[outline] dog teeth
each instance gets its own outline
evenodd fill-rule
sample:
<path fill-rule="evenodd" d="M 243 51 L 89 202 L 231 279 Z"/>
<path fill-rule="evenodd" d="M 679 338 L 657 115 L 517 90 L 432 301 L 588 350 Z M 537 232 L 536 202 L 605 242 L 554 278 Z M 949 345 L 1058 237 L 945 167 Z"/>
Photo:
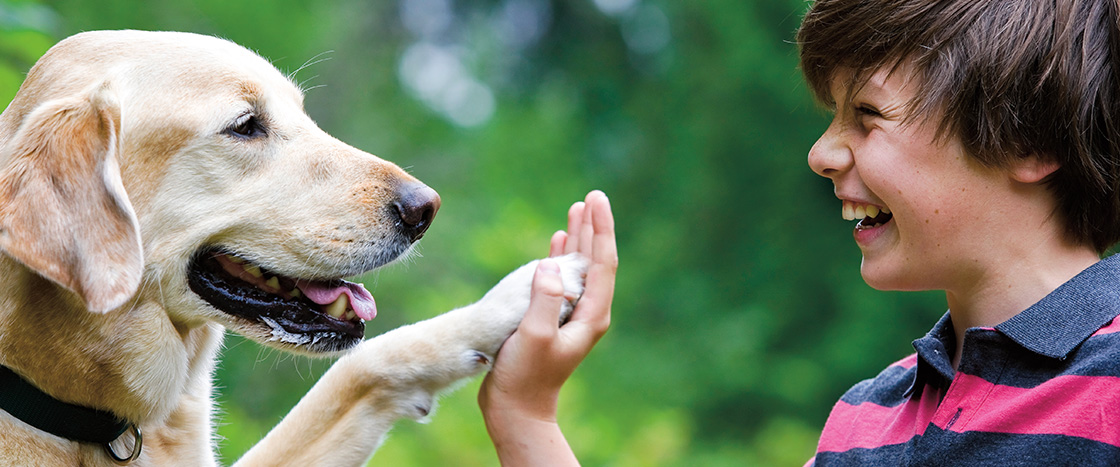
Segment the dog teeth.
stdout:
<path fill-rule="evenodd" d="M 263 277 L 263 274 L 259 267 L 253 265 L 249 265 L 244 268 L 246 272 L 247 272 L 254 277 L 259 278 Z"/>
<path fill-rule="evenodd" d="M 346 313 L 349 304 L 349 300 L 347 294 L 341 294 L 336 300 L 327 306 L 326 310 L 327 314 L 334 318 L 339 319 Z"/>
<path fill-rule="evenodd" d="M 293 298 L 297 298 L 301 296 L 301 292 L 299 288 L 297 287 L 298 288 L 293 288 L 289 293 Z"/>
<path fill-rule="evenodd" d="M 246 260 L 242 258 L 236 256 L 230 255 L 224 255 L 232 262 L 238 264 L 242 264 L 246 262 Z"/>
<path fill-rule="evenodd" d="M 279 280 L 277 276 L 274 276 L 265 281 L 265 285 L 269 287 L 274 290 L 280 290 Z"/>
<path fill-rule="evenodd" d="M 350 310 L 345 313 L 345 319 L 348 320 L 352 321 L 356 321 L 358 318 L 356 314 L 353 310 Z"/>

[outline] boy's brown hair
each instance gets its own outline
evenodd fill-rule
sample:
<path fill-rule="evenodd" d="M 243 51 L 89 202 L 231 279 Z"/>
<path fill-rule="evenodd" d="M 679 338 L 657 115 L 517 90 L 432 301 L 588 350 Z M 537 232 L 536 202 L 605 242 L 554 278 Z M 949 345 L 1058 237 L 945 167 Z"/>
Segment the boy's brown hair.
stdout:
<path fill-rule="evenodd" d="M 957 135 L 971 155 L 987 166 L 1006 166 L 1016 158 L 1034 156 L 1057 162 L 1061 166 L 1046 180 L 1058 203 L 1058 218 L 1065 222 L 1070 239 L 1102 252 L 1120 240 L 1120 54 L 1120 34 L 1116 0 L 947 0 L 818 0 L 808 11 L 797 34 L 802 70 L 816 98 L 831 105 L 830 82 L 841 69 L 853 71 L 849 91 L 859 89 L 876 69 L 897 67 L 904 59 L 913 62 L 914 75 L 909 77 L 918 91 L 908 110 L 908 116 L 941 116 L 940 135 Z"/>

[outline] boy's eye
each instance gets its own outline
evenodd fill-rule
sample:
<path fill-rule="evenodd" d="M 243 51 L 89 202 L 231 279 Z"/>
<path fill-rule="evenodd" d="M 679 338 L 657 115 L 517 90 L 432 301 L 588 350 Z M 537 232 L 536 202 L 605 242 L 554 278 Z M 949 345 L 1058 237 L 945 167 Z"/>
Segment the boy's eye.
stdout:
<path fill-rule="evenodd" d="M 878 110 L 872 107 L 865 105 L 860 105 L 855 108 L 857 115 L 862 116 L 881 117 L 882 115 Z"/>

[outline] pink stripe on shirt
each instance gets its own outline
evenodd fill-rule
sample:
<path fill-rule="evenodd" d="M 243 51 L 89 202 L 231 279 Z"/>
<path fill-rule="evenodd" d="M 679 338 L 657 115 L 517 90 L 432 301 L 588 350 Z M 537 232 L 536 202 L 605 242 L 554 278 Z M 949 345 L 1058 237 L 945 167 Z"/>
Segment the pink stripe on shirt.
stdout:
<path fill-rule="evenodd" d="M 1120 319 L 1114 319 L 1109 323 L 1098 330 L 1092 335 L 1095 336 L 1113 333 L 1120 332 Z"/>
<path fill-rule="evenodd" d="M 912 399 L 905 403 L 895 407 L 887 407 L 868 402 L 853 405 L 840 401 L 835 405 L 823 431 L 818 448 L 818 452 L 841 452 L 856 448 L 870 448 L 903 443 L 915 436 L 923 434 L 937 408 L 938 392 L 934 387 L 926 387 L 920 399 Z"/>
<path fill-rule="evenodd" d="M 958 405 L 963 410 L 959 418 L 948 429 L 956 432 L 975 431 L 1020 434 L 1049 434 L 1081 437 L 1120 447 L 1120 377 L 1066 375 L 1058 376 L 1033 388 L 1020 388 L 993 384 L 973 375 L 960 374 L 954 382 L 950 395 L 943 404 Z M 967 401 L 954 401 L 951 394 L 959 390 L 972 394 L 985 394 L 979 398 L 971 398 Z M 936 422 L 943 430 L 948 424 L 939 418 Z M 954 407 L 942 407 L 954 411 Z"/>

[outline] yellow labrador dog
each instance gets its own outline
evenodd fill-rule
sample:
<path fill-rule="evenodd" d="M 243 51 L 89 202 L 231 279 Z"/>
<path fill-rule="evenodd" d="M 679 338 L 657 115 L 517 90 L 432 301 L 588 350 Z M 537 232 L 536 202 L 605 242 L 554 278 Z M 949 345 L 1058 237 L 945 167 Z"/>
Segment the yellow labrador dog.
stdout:
<path fill-rule="evenodd" d="M 439 195 L 394 165 L 341 143 L 319 129 L 302 110 L 302 91 L 264 59 L 226 40 L 183 33 L 122 31 L 83 33 L 60 42 L 39 60 L 0 119 L 0 426 L 0 465 L 214 465 L 211 375 L 225 327 L 270 346 L 312 355 L 345 353 L 281 423 L 238 462 L 247 465 L 359 465 L 367 460 L 396 419 L 427 417 L 435 394 L 455 381 L 484 371 L 527 307 L 532 265 L 519 268 L 473 305 L 363 341 L 364 322 L 376 313 L 372 296 L 361 286 L 341 279 L 382 266 L 405 254 L 425 231 L 439 207 Z M 569 298 L 580 294 L 586 260 L 574 254 L 559 259 Z"/>

